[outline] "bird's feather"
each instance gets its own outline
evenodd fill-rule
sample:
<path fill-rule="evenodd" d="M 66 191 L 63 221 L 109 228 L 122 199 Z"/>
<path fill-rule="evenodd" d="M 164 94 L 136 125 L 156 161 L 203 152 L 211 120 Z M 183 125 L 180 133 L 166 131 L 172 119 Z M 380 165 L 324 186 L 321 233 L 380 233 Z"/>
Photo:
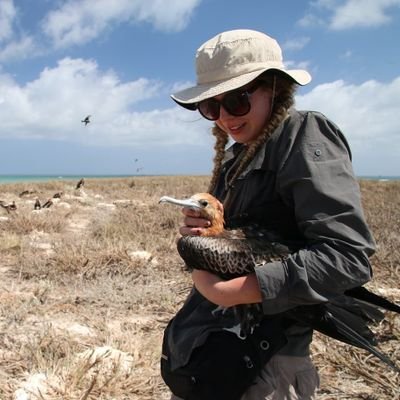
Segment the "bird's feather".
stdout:
<path fill-rule="evenodd" d="M 252 273 L 257 266 L 270 262 L 278 260 L 282 260 L 289 256 L 294 250 L 294 245 L 288 245 L 281 243 L 270 241 L 265 236 L 251 237 L 236 237 L 227 235 L 218 237 L 184 236 L 179 239 L 177 245 L 178 251 L 180 255 L 189 269 L 203 269 L 218 275 L 224 279 L 230 279 Z"/>

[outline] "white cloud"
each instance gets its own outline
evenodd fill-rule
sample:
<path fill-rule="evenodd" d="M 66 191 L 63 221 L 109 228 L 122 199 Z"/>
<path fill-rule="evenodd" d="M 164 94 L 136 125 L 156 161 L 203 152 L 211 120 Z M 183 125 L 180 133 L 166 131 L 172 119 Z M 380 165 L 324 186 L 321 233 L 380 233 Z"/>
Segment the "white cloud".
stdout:
<path fill-rule="evenodd" d="M 36 33 L 32 36 L 22 30 L 16 22 L 18 17 L 18 10 L 14 5 L 13 0 L 0 0 L 0 62 L 6 62 L 17 59 L 23 59 L 48 53 L 51 47 L 60 48 L 87 43 L 108 31 L 114 29 L 115 25 L 126 23 L 150 23 L 155 29 L 165 32 L 176 32 L 182 30 L 187 26 L 194 11 L 201 0 L 171 0 L 167 3 L 162 0 L 67 0 L 63 2 L 57 2 L 60 6 L 48 12 L 40 24 L 41 34 Z M 52 43 L 49 47 L 48 39 Z"/>
<path fill-rule="evenodd" d="M 194 10 L 201 0 L 171 0 L 167 2 L 160 0 L 116 0 L 112 1 L 106 0 L 68 0 L 58 9 L 50 12 L 43 21 L 43 30 L 51 39 L 56 47 L 62 47 L 89 42 L 108 29 L 114 24 L 125 22 L 146 22 L 151 24 L 157 29 L 163 31 L 179 31 L 186 27 Z"/>
<path fill-rule="evenodd" d="M 38 50 L 32 38 L 28 36 L 21 37 L 21 39 L 9 42 L 4 47 L 0 49 L 0 62 L 8 61 L 16 59 L 22 59 L 30 57 L 34 54 L 38 54 Z"/>
<path fill-rule="evenodd" d="M 351 50 L 347 50 L 339 56 L 342 58 L 347 59 L 348 59 L 352 57 L 353 55 L 353 51 Z"/>
<path fill-rule="evenodd" d="M 134 147 L 139 146 L 183 146 L 209 142 L 211 148 L 212 139 L 208 133 L 211 124 L 194 113 L 175 106 L 171 100 L 167 108 L 155 108 L 143 111 L 142 101 L 150 102 L 157 101 L 160 97 L 167 99 L 172 90 L 161 83 L 142 78 L 134 81 L 122 82 L 114 71 L 101 71 L 94 60 L 64 58 L 54 67 L 44 69 L 37 78 L 23 85 L 19 84 L 9 75 L 0 72 L 0 138 L 24 139 L 59 140 L 89 145 Z M 372 155 L 384 165 L 396 165 L 400 151 L 400 133 L 398 129 L 398 111 L 400 107 L 400 76 L 390 82 L 368 81 L 359 85 L 349 84 L 341 80 L 320 85 L 307 93 L 296 97 L 297 108 L 321 111 L 337 124 L 347 137 L 354 153 L 364 154 L 366 169 L 373 168 L 369 160 Z M 92 114 L 92 121 L 86 128 L 80 121 L 88 114 Z M 399 170 L 397 165 L 390 170 Z"/>
<path fill-rule="evenodd" d="M 311 6 L 316 8 L 319 9 L 328 8 L 326 9 L 331 9 L 335 8 L 338 2 L 338 0 L 337 0 L 315 0 L 310 2 Z M 342 1 L 344 0 L 339 0 L 340 1 L 344 2 Z M 344 1 L 348 1 L 349 0 L 345 0 Z"/>
<path fill-rule="evenodd" d="M 0 62 L 3 63 L 11 60 L 28 58 L 39 52 L 33 38 L 15 28 L 17 27 L 18 10 L 16 9 L 12 0 L 1 0 L 0 3 Z"/>
<path fill-rule="evenodd" d="M 143 78 L 129 82 L 121 82 L 113 71 L 100 71 L 95 61 L 65 58 L 54 67 L 44 69 L 38 78 L 21 87 L 11 76 L 0 73 L 0 138 L 28 138 L 66 140 L 71 142 L 95 145 L 119 146 L 123 145 L 130 146 L 147 144 L 174 145 L 195 142 L 203 137 L 207 124 L 198 118 L 198 114 L 185 111 L 174 105 L 171 99 L 171 108 L 160 110 L 140 111 L 140 101 L 154 99 L 161 94 L 167 98 L 170 90 L 158 82 L 153 82 Z M 92 114 L 92 122 L 86 127 L 80 122 L 88 114 Z"/>
<path fill-rule="evenodd" d="M 309 61 L 303 61 L 297 62 L 292 60 L 288 60 L 284 62 L 285 68 L 290 69 L 304 69 L 308 71 L 310 71 L 311 70 L 310 63 Z"/>
<path fill-rule="evenodd" d="M 326 25 L 326 24 L 323 18 L 314 14 L 315 13 L 306 13 L 297 23 L 298 25 L 305 28 L 318 26 L 322 26 Z"/>
<path fill-rule="evenodd" d="M 301 50 L 309 43 L 310 39 L 309 37 L 299 37 L 301 38 L 289 40 L 284 43 L 283 43 L 282 47 L 284 50 L 288 50 L 297 51 Z"/>
<path fill-rule="evenodd" d="M 172 85 L 171 89 L 171 93 L 175 93 L 185 89 L 196 85 L 196 83 L 192 81 L 182 81 L 184 82 L 179 81 L 181 82 L 176 82 Z"/>
<path fill-rule="evenodd" d="M 389 11 L 394 7 L 400 7 L 400 0 L 348 0 L 344 1 L 332 0 L 318 0 L 310 3 L 311 7 L 310 11 L 301 18 L 298 22 L 299 25 L 304 27 L 319 26 L 327 26 L 333 30 L 344 30 L 359 27 L 376 27 L 390 23 L 392 19 Z"/>
<path fill-rule="evenodd" d="M 391 82 L 385 83 L 371 80 L 358 85 L 348 84 L 341 80 L 316 86 L 310 93 L 296 97 L 297 109 L 317 110 L 323 113 L 339 126 L 351 144 L 353 151 L 361 153 L 380 154 L 382 163 L 385 161 L 385 157 L 391 155 L 397 158 L 400 153 L 400 135 L 398 119 L 398 111 L 400 107 L 400 76 Z"/>
<path fill-rule="evenodd" d="M 12 28 L 14 20 L 16 16 L 16 10 L 12 0 L 2 0 L 0 3 L 0 41 L 7 39 L 12 36 L 13 28 Z"/>
<path fill-rule="evenodd" d="M 342 30 L 357 27 L 377 27 L 388 23 L 391 21 L 390 10 L 393 7 L 400 7 L 400 0 L 349 0 L 342 6 L 338 7 L 335 11 L 330 24 L 330 28 L 336 30 Z"/>

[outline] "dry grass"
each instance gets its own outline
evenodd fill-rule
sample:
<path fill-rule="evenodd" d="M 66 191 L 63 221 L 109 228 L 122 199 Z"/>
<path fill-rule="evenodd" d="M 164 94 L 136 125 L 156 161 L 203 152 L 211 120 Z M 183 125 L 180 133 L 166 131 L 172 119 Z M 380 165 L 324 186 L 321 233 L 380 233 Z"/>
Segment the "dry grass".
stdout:
<path fill-rule="evenodd" d="M 186 196 L 206 189 L 208 177 L 141 177 L 132 179 L 87 180 L 82 191 L 75 191 L 75 182 L 60 181 L 32 184 L 0 185 L 0 200 L 7 202 L 16 201 L 17 211 L 10 213 L 0 211 L 1 280 L 0 285 L 0 399 L 66 399 L 70 400 L 101 399 L 113 400 L 132 399 L 148 400 L 169 399 L 169 394 L 160 377 L 158 367 L 162 332 L 167 322 L 182 303 L 190 287 L 189 277 L 185 273 L 174 245 L 181 216 L 174 207 L 158 206 L 161 195 Z M 313 345 L 313 355 L 322 377 L 320 399 L 400 399 L 399 377 L 363 352 L 316 335 Z M 369 287 L 396 301 L 400 300 L 398 285 L 400 262 L 400 184 L 387 182 L 361 182 L 366 215 L 378 243 L 378 251 L 372 260 L 376 277 Z M 378 329 L 382 341 L 381 348 L 399 362 L 400 354 L 398 343 L 400 324 L 399 317 L 390 316 Z M 64 195 L 49 209 L 33 212 L 33 204 L 36 196 L 43 201 L 62 191 Z M 25 189 L 33 193 L 18 197 Z"/>

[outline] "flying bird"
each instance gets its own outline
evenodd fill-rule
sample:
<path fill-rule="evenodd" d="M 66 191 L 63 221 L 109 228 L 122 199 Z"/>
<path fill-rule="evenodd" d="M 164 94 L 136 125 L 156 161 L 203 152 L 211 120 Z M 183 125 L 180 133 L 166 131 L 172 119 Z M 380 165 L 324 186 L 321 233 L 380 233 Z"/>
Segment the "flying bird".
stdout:
<path fill-rule="evenodd" d="M 83 120 L 80 121 L 85 124 L 85 126 L 91 122 L 90 119 L 91 115 L 86 116 Z"/>
<path fill-rule="evenodd" d="M 198 210 L 201 216 L 210 221 L 210 227 L 203 230 L 202 236 L 182 236 L 177 243 L 178 252 L 189 270 L 198 269 L 203 269 L 218 275 L 223 279 L 230 279 L 252 273 L 260 265 L 276 260 L 283 260 L 302 246 L 300 242 L 285 242 L 275 234 L 254 226 L 245 227 L 235 230 L 228 230 L 224 229 L 223 209 L 215 198 L 208 193 L 198 193 L 188 199 L 176 199 L 166 196 L 160 198 L 160 203 L 169 203 Z M 400 313 L 400 307 L 386 299 L 371 292 L 364 287 L 357 287 L 335 297 L 326 303 L 311 305 L 301 305 L 283 313 L 289 321 L 304 324 L 328 336 L 340 341 L 366 350 L 377 357 L 396 371 L 400 373 L 400 368 L 387 356 L 376 348 L 377 341 L 375 336 L 367 324 L 373 322 L 378 322 L 384 319 L 384 314 L 378 309 L 381 308 Z M 249 333 L 262 317 L 262 311 L 259 304 L 235 305 L 236 312 L 240 319 L 241 336 Z"/>

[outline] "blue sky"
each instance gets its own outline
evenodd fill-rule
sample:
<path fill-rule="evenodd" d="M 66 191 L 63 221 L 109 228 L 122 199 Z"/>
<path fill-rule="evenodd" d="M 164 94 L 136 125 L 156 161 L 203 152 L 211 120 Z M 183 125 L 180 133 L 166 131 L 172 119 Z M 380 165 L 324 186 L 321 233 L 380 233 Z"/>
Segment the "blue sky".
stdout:
<path fill-rule="evenodd" d="M 209 174 L 212 164 L 213 140 L 210 134 L 210 123 L 201 119 L 197 113 L 179 109 L 170 98 L 169 94 L 194 82 L 194 53 L 201 44 L 221 31 L 242 28 L 260 30 L 276 38 L 282 47 L 286 67 L 307 69 L 313 77 L 312 83 L 299 90 L 296 97 L 296 108 L 321 111 L 341 127 L 352 147 L 354 168 L 357 175 L 400 175 L 400 54 L 398 42 L 400 35 L 400 0 L 246 0 L 112 0 L 0 0 L 0 174 L 184 174 Z M 91 115 L 91 123 L 85 127 L 80 121 L 87 115 Z"/>

